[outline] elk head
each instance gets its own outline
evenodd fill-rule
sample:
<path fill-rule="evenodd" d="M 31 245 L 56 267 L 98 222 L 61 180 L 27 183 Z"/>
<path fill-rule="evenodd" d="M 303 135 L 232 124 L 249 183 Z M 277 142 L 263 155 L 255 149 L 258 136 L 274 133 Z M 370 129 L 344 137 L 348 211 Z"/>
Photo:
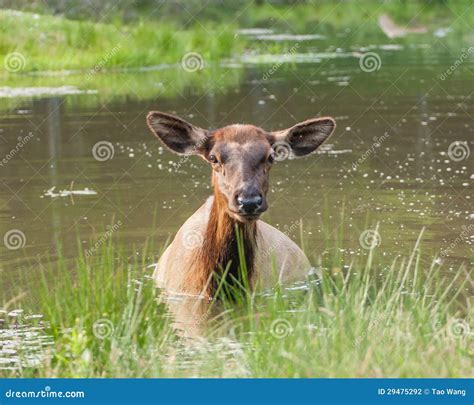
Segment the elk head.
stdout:
<path fill-rule="evenodd" d="M 170 150 L 181 155 L 199 155 L 213 167 L 212 181 L 216 197 L 225 202 L 225 208 L 230 216 L 242 222 L 256 220 L 268 207 L 266 196 L 269 185 L 269 173 L 274 161 L 282 157 L 301 157 L 313 153 L 334 132 L 335 120 L 329 117 L 309 119 L 284 130 L 273 132 L 269 132 L 252 125 L 231 125 L 212 131 L 197 127 L 175 116 L 160 112 L 150 112 L 147 116 L 147 123 L 151 130 Z"/>

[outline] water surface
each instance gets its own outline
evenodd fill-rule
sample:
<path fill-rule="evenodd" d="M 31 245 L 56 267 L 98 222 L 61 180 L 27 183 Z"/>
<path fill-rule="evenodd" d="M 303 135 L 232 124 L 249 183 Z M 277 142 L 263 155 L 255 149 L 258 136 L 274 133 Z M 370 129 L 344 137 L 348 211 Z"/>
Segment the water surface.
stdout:
<path fill-rule="evenodd" d="M 2 158 L 0 191 L 2 243 L 1 253 L 2 295 L 12 298 L 21 289 L 33 294 L 39 268 L 62 254 L 71 262 L 77 254 L 77 242 L 91 254 L 111 235 L 125 244 L 128 254 L 138 254 L 146 241 L 153 237 L 156 255 L 147 259 L 151 265 L 157 260 L 160 249 L 211 193 L 209 167 L 197 157 L 183 159 L 166 151 L 145 125 L 145 114 L 151 110 L 168 111 L 207 129 L 234 123 L 252 123 L 268 130 L 284 128 L 311 117 L 329 115 L 337 119 L 337 131 L 319 153 L 304 159 L 279 161 L 271 172 L 270 208 L 262 219 L 285 231 L 300 244 L 303 234 L 304 248 L 313 263 L 340 254 L 344 263 L 367 251 L 363 238 L 378 225 L 378 251 L 389 258 L 410 252 L 422 228 L 426 227 L 423 249 L 429 259 L 436 254 L 448 262 L 447 270 L 462 263 L 472 265 L 474 214 L 472 206 L 473 138 L 472 58 L 465 59 L 453 73 L 444 74 L 466 48 L 441 45 L 443 40 L 425 36 L 415 41 L 389 41 L 382 37 L 364 45 L 342 39 L 336 48 L 333 39 L 315 38 L 291 40 L 285 36 L 289 51 L 298 43 L 297 51 L 278 56 L 251 54 L 212 68 L 215 74 L 212 86 L 204 72 L 183 72 L 194 77 L 189 85 L 178 85 L 184 73 L 178 68 L 102 75 L 108 86 L 81 94 L 62 94 L 1 98 L 0 154 Z M 38 75 L 5 84 L 10 87 L 61 86 L 69 82 L 81 90 L 94 90 L 76 74 L 57 79 Z M 361 55 L 373 51 L 380 59 L 376 68 L 361 69 Z M 21 269 L 27 275 L 18 282 Z"/>

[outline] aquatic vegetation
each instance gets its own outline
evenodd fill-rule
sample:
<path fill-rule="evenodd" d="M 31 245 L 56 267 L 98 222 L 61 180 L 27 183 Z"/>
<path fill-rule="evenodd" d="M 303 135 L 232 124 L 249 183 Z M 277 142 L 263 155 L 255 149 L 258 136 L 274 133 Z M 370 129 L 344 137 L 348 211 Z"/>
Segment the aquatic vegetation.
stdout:
<path fill-rule="evenodd" d="M 14 307 L 43 314 L 47 326 L 45 333 L 54 343 L 46 346 L 38 364 L 0 370 L 3 376 L 42 377 L 243 377 L 472 377 L 472 353 L 470 330 L 472 311 L 467 292 L 468 273 L 462 266 L 455 274 L 445 274 L 437 259 L 428 264 L 422 256 L 422 234 L 412 252 L 389 263 L 376 255 L 376 248 L 368 249 L 365 256 L 340 266 L 337 256 L 322 264 L 323 279 L 314 274 L 305 282 L 264 292 L 244 294 L 231 301 L 224 299 L 209 303 L 195 299 L 190 307 L 181 296 L 158 302 L 151 278 L 151 243 L 144 247 L 140 255 L 126 257 L 123 250 L 110 238 L 91 255 L 80 253 L 74 265 L 60 258 L 56 264 L 41 268 L 42 284 L 38 297 L 24 296 L 4 304 L 3 318 Z M 166 310 L 174 305 L 178 310 L 173 318 Z"/>

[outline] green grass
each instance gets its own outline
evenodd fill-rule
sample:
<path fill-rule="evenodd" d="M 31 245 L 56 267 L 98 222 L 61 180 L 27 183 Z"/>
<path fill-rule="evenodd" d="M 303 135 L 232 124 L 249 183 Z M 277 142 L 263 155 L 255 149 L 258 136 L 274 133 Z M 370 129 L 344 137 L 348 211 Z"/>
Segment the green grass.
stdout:
<path fill-rule="evenodd" d="M 440 27 L 451 27 L 456 38 L 465 33 L 466 26 L 474 24 L 468 2 L 403 2 L 397 1 L 379 2 L 373 1 L 351 2 L 329 1 L 310 1 L 299 4 L 281 4 L 266 2 L 260 7 L 250 2 L 231 2 L 227 11 L 220 7 L 203 7 L 197 2 L 187 4 L 187 12 L 178 12 L 176 4 L 162 5 L 153 13 L 155 6 L 126 4 L 119 9 L 135 10 L 134 18 L 128 21 L 122 16 L 113 13 L 103 22 L 94 21 L 95 15 L 79 14 L 76 20 L 48 15 L 54 11 L 45 4 L 32 6 L 17 4 L 20 9 L 40 11 L 47 14 L 37 14 L 0 9 L 0 60 L 16 51 L 24 56 L 24 64 L 20 73 L 47 71 L 78 70 L 126 68 L 132 68 L 165 64 L 178 64 L 187 52 L 198 52 L 208 65 L 239 55 L 248 50 L 277 53 L 285 52 L 294 44 L 286 41 L 270 44 L 252 40 L 244 35 L 236 35 L 237 28 L 267 27 L 279 33 L 322 34 L 332 39 L 344 31 L 346 36 L 340 37 L 338 45 L 349 42 L 361 45 L 377 38 L 387 41 L 377 24 L 378 17 L 384 13 L 388 13 L 401 24 L 424 23 L 432 31 Z M 90 9 L 87 3 L 78 2 L 78 7 L 69 7 L 65 12 L 77 10 L 90 11 L 100 7 L 100 3 Z M 7 74 L 8 70 L 2 69 L 1 75 Z"/>
<path fill-rule="evenodd" d="M 43 313 L 47 332 L 55 342 L 41 367 L 20 369 L 1 373 L 9 377 L 300 377 L 472 377 L 472 338 L 466 330 L 472 320 L 472 307 L 467 293 L 468 273 L 462 266 L 455 274 L 448 273 L 435 261 L 427 264 L 423 257 L 421 236 L 411 253 L 386 264 L 376 248 L 367 251 L 366 255 L 338 268 L 340 258 L 335 257 L 324 264 L 322 283 L 313 278 L 298 289 L 279 288 L 263 293 L 249 294 L 230 301 L 225 300 L 195 307 L 195 318 L 182 330 L 174 328 L 165 304 L 159 302 L 150 276 L 153 269 L 147 268 L 152 260 L 147 254 L 153 250 L 152 246 L 145 247 L 142 255 L 127 256 L 111 239 L 87 258 L 82 250 L 74 266 L 61 260 L 54 266 L 40 269 L 43 281 L 38 294 L 28 294 L 4 304 L 4 309 L 23 308 L 26 312 Z M 202 328 L 203 336 L 191 338 Z"/>
<path fill-rule="evenodd" d="M 137 67 L 179 63 L 188 52 L 198 52 L 205 62 L 217 62 L 243 50 L 243 42 L 234 40 L 235 27 L 226 25 L 220 26 L 195 27 L 187 30 L 180 30 L 173 23 L 141 21 L 131 25 L 119 25 L 98 23 L 87 21 L 77 21 L 45 15 L 36 16 L 30 13 L 16 13 L 3 9 L 0 13 L 0 56 L 2 60 L 10 53 L 17 52 L 23 55 L 25 61 L 21 72 L 66 70 L 71 69 L 93 69 L 97 66 L 101 69 Z"/>

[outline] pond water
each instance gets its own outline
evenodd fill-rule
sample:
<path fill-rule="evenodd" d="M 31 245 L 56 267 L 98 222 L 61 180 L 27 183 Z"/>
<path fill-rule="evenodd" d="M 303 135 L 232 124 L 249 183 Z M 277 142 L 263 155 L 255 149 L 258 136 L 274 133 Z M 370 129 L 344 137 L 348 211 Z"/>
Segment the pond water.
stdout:
<path fill-rule="evenodd" d="M 313 263 L 323 256 L 340 254 L 344 261 L 366 252 L 368 232 L 378 227 L 377 249 L 389 258 L 410 252 L 422 228 L 426 227 L 423 248 L 430 259 L 437 253 L 455 268 L 460 262 L 472 265 L 474 214 L 472 202 L 474 125 L 473 116 L 472 57 L 465 57 L 453 73 L 445 73 L 462 55 L 464 47 L 442 46 L 442 40 L 423 37 L 417 41 L 390 41 L 380 38 L 368 47 L 342 41 L 339 48 L 320 38 L 297 39 L 301 44 L 294 53 L 290 39 L 287 55 L 249 55 L 213 68 L 211 77 L 203 71 L 182 72 L 179 66 L 156 70 L 103 75 L 104 87 L 97 89 L 76 75 L 55 78 L 38 76 L 22 77 L 19 83 L 25 87 L 56 87 L 72 84 L 79 89 L 92 91 L 16 97 L 0 98 L 2 120 L 0 129 L 1 181 L 1 250 L 2 294 L 9 298 L 18 287 L 18 271 L 26 269 L 25 289 L 28 293 L 38 275 L 35 269 L 57 258 L 60 250 L 67 260 L 75 260 L 78 239 L 83 249 L 93 253 L 96 245 L 111 235 L 124 243 L 130 254 L 138 253 L 147 240 L 153 238 L 157 256 L 148 258 L 150 265 L 156 261 L 159 250 L 211 193 L 209 168 L 198 158 L 183 159 L 164 150 L 145 125 L 146 112 L 153 110 L 169 111 L 201 127 L 214 128 L 233 123 L 251 123 L 267 129 L 281 129 L 314 116 L 331 115 L 337 120 L 337 131 L 319 153 L 308 158 L 278 162 L 271 172 L 270 208 L 262 219 L 289 233 L 299 244 L 302 233 L 305 249 Z M 361 66 L 362 55 L 373 51 L 375 65 Z M 193 76 L 200 85 L 178 86 L 183 76 Z M 3 85 L 19 88 L 14 81 Z"/>

